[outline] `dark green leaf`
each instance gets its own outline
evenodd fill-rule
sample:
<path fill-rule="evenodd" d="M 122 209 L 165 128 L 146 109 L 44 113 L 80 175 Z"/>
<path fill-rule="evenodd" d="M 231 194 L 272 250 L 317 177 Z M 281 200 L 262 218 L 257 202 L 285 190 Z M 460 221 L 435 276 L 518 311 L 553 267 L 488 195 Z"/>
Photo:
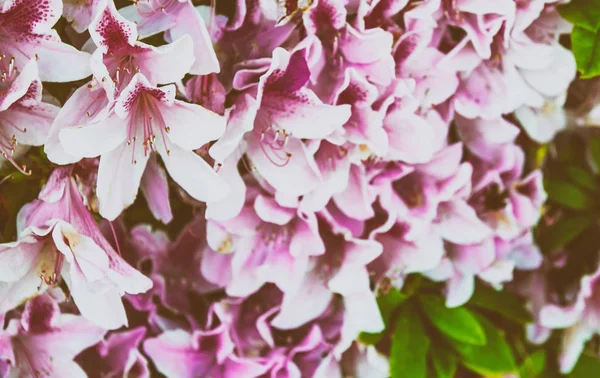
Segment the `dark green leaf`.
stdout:
<path fill-rule="evenodd" d="M 569 376 L 571 378 L 589 378 L 596 377 L 600 376 L 600 359 L 584 354 L 582 354 L 572 372 Z"/>
<path fill-rule="evenodd" d="M 434 376 L 438 378 L 454 378 L 458 363 L 458 357 L 452 352 L 454 351 L 444 348 L 437 346 L 439 347 L 432 347 L 430 350 L 430 358 L 435 374 Z"/>
<path fill-rule="evenodd" d="M 587 193 L 570 182 L 558 180 L 548 180 L 545 185 L 550 200 L 569 208 L 578 210 L 582 210 L 594 207 L 597 205 L 597 201 L 593 195 Z"/>
<path fill-rule="evenodd" d="M 596 0 L 572 0 L 570 3 L 558 6 L 558 10 L 562 17 L 571 23 L 580 27 L 593 31 L 597 30 L 600 26 L 600 3 Z"/>
<path fill-rule="evenodd" d="M 464 366 L 476 373 L 486 376 L 502 374 L 515 372 L 517 370 L 513 354 L 502 333 L 491 323 L 481 315 L 477 315 L 479 323 L 483 326 L 488 343 L 484 346 L 478 346 L 461 343 L 448 340 L 452 347 L 458 352 L 461 357 L 461 361 Z"/>
<path fill-rule="evenodd" d="M 546 365 L 546 353 L 543 349 L 539 349 L 525 358 L 519 369 L 519 377 L 524 378 L 535 378 L 539 376 L 543 372 Z"/>
<path fill-rule="evenodd" d="M 478 283 L 475 288 L 474 293 L 467 306 L 473 306 L 489 310 L 499 314 L 520 324 L 525 324 L 533 320 L 529 312 L 524 308 L 524 302 L 512 294 L 505 291 L 498 291 L 486 285 Z"/>
<path fill-rule="evenodd" d="M 540 243 L 546 251 L 551 252 L 556 251 L 570 242 L 590 226 L 595 223 L 598 218 L 598 214 L 593 214 L 589 215 L 568 215 L 544 230 L 543 235 L 540 239 Z"/>
<path fill-rule="evenodd" d="M 392 338 L 392 344 L 390 356 L 390 370 L 391 378 L 425 378 L 427 374 L 427 353 L 430 342 L 422 322 L 416 309 L 413 305 L 406 305 L 400 311 L 396 323 Z"/>
<path fill-rule="evenodd" d="M 578 70 L 581 72 L 581 78 L 585 79 L 600 75 L 600 29 L 592 30 L 594 31 L 578 26 L 574 26 L 571 35 L 572 49 L 577 65 Z"/>
<path fill-rule="evenodd" d="M 442 298 L 432 295 L 423 295 L 419 297 L 424 311 L 426 315 L 436 328 L 445 335 L 455 340 L 470 344 L 479 345 L 483 345 L 486 343 L 485 332 L 473 314 L 468 309 L 463 307 L 451 308 L 446 307 Z"/>
<path fill-rule="evenodd" d="M 592 191 L 598 191 L 600 188 L 600 186 L 594 175 L 589 171 L 583 168 L 574 165 L 570 165 L 564 168 L 570 179 L 572 179 L 574 183 L 578 184 L 581 188 L 588 189 Z"/>

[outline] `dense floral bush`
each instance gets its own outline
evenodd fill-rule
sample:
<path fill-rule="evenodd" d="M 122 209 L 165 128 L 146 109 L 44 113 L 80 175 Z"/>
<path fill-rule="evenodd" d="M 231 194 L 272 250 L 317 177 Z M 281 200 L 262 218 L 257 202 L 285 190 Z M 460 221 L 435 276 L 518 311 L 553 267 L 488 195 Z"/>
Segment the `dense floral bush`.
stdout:
<path fill-rule="evenodd" d="M 551 377 L 565 372 L 580 377 L 597 377 L 600 324 L 599 194 L 600 139 L 591 125 L 600 124 L 600 84 L 593 77 L 600 72 L 600 5 L 593 1 L 521 0 L 136 0 L 1 0 L 0 5 L 0 339 L 0 377 L 322 377 Z"/>

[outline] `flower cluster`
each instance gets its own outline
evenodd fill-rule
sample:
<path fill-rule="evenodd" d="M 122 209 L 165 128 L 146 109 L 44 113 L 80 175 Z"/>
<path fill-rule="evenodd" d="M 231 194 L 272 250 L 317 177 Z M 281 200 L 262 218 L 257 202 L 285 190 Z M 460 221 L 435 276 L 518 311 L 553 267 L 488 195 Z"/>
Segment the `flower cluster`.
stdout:
<path fill-rule="evenodd" d="M 195 6 L 191 0 L 139 0 L 125 6 L 114 0 L 5 0 L 0 6 L 0 157 L 27 175 L 29 169 L 18 162 L 29 146 L 41 146 L 54 169 L 36 199 L 19 210 L 16 241 L 0 244 L 0 375 L 43 377 L 115 376 L 148 377 L 156 371 L 168 377 L 388 377 L 388 361 L 373 347 L 355 342 L 360 332 L 377 333 L 385 328 L 374 293 L 392 285 L 401 290 L 408 275 L 416 272 L 445 285 L 446 306 L 457 307 L 469 301 L 477 278 L 498 289 L 513 279 L 514 270 L 536 270 L 543 259 L 531 236 L 546 198 L 540 171 L 527 168 L 518 136 L 545 143 L 567 123 L 562 104 L 576 72 L 574 56 L 558 42 L 560 35 L 571 31 L 550 0 L 236 0 L 234 8 L 220 12 L 219 6 Z M 599 274 L 587 279 L 573 309 L 562 315 L 550 307 L 541 311 L 541 323 L 577 324 L 574 338 L 584 338 L 597 315 L 586 310 Z M 150 225 L 126 222 L 127 212 L 144 205 L 159 224 L 169 225 L 179 220 L 174 201 L 195 209 L 175 235 Z M 41 83 L 71 83 L 72 92 L 62 105 Z M 61 35 L 53 27 L 62 15 L 67 22 Z"/>

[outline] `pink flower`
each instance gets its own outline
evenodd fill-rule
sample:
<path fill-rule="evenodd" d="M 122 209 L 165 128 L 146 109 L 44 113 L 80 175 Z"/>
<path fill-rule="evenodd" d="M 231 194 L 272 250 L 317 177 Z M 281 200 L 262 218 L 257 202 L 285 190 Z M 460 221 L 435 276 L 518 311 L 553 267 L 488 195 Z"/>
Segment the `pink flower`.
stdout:
<path fill-rule="evenodd" d="M 20 320 L 14 319 L 9 322 L 8 327 L 5 332 L 0 329 L 0 341 L 3 336 L 9 338 L 13 354 L 10 358 L 10 376 L 28 376 L 35 377 L 39 376 L 64 377 L 88 377 L 83 370 L 73 359 L 85 349 L 95 344 L 101 340 L 106 331 L 92 324 L 84 318 L 70 314 L 61 314 L 57 305 L 49 296 L 44 295 L 31 299 L 26 306 Z M 0 352 L 0 359 L 4 357 Z"/>
<path fill-rule="evenodd" d="M 248 377 L 258 377 L 265 369 L 260 364 L 251 360 L 238 357 L 234 352 L 234 346 L 225 325 L 221 325 L 205 331 L 199 330 L 189 333 L 183 330 L 169 330 L 154 338 L 147 339 L 144 343 L 144 350 L 151 357 L 159 372 L 169 377 L 187 378 L 204 377 L 225 378 Z"/>
<path fill-rule="evenodd" d="M 360 75 L 373 84 L 384 86 L 389 85 L 394 77 L 394 59 L 391 54 L 393 39 L 392 34 L 380 28 L 360 30 L 345 22 L 346 14 L 343 1 L 331 0 L 319 0 L 304 15 L 304 23 L 309 36 L 299 46 L 308 50 L 308 59 L 311 70 L 311 83 L 316 94 L 326 103 L 332 103 L 334 94 L 338 91 L 344 80 L 346 70 L 353 67 Z"/>
<path fill-rule="evenodd" d="M 196 75 L 204 75 L 215 72 L 219 72 L 219 64 L 208 32 L 202 18 L 190 0 L 176 0 L 165 2 L 161 0 L 142 0 L 119 11 L 129 20 L 136 22 L 140 35 L 143 38 L 165 31 L 165 39 L 170 42 L 177 40 L 187 34 L 193 42 L 193 53 L 196 59 L 189 72 Z"/>
<path fill-rule="evenodd" d="M 89 58 L 88 54 L 77 50 L 71 46 L 62 42 L 56 31 L 51 28 L 60 18 L 62 11 L 62 0 L 48 0 L 42 3 L 36 0 L 9 0 L 3 2 L 0 8 L 0 19 L 1 31 L 4 37 L 0 43 L 0 54 L 6 59 L 16 58 L 14 64 L 23 66 L 30 60 L 35 58 L 38 62 L 41 81 L 60 82 L 66 82 L 82 79 L 91 74 L 88 62 Z"/>
<path fill-rule="evenodd" d="M 97 13 L 89 27 L 91 39 L 98 47 L 92 56 L 90 62 L 94 79 L 76 90 L 67 101 L 54 121 L 48 140 L 44 146 L 50 160 L 58 164 L 69 164 L 77 161 L 82 157 L 68 154 L 60 142 L 59 134 L 62 129 L 75 125 L 83 126 L 104 120 L 111 108 L 112 103 L 122 90 L 128 85 L 135 74 L 141 72 L 152 85 L 172 83 L 181 79 L 189 70 L 195 59 L 192 51 L 192 39 L 188 36 L 184 36 L 170 44 L 156 47 L 137 41 L 137 30 L 135 25 L 122 17 L 116 10 L 112 0 L 98 5 Z M 168 214 L 162 214 L 163 221 L 168 221 Z"/>
<path fill-rule="evenodd" d="M 205 224 L 204 218 L 197 218 L 181 230 L 176 240 L 171 241 L 165 233 L 159 231 L 151 232 L 149 227 L 144 225 L 138 225 L 131 230 L 131 238 L 132 248 L 136 253 L 134 257 L 140 267 L 147 262 L 151 262 L 152 269 L 149 274 L 153 281 L 160 284 L 154 285 L 152 290 L 140 296 L 130 297 L 130 301 L 142 306 L 135 306 L 141 309 L 145 307 L 143 302 L 152 301 L 151 296 L 157 296 L 161 304 L 176 312 L 184 314 L 190 313 L 193 307 L 190 301 L 190 293 L 201 295 L 214 290 L 215 286 L 205 280 L 201 273 L 200 262 L 202 258 L 201 252 L 206 243 L 204 230 Z"/>
<path fill-rule="evenodd" d="M 221 162 L 237 148 L 243 138 L 246 143 L 245 151 L 259 175 L 279 192 L 294 196 L 305 194 L 319 185 L 320 178 L 313 157 L 301 139 L 320 139 L 324 138 L 343 125 L 350 116 L 350 105 L 331 106 L 323 104 L 312 91 L 306 88 L 310 73 L 302 50 L 291 54 L 280 48 L 274 51 L 270 66 L 266 67 L 264 59 L 248 63 L 248 69 L 238 71 L 234 79 L 234 86 L 249 93 L 239 97 L 240 104 L 231 113 L 225 134 L 210 150 L 211 155 Z M 258 78 L 258 86 L 254 80 Z"/>
<path fill-rule="evenodd" d="M 304 275 L 309 255 L 318 255 L 324 253 L 324 246 L 318 231 L 316 216 L 312 213 L 299 213 L 296 208 L 283 206 L 274 198 L 259 194 L 254 198 L 250 197 L 239 215 L 229 220 L 219 222 L 207 221 L 207 238 L 210 249 L 204 253 L 201 268 L 204 275 L 209 281 L 226 287 L 227 293 L 233 296 L 242 296 L 251 294 L 268 282 L 274 283 L 283 291 L 292 286 Z"/>
<path fill-rule="evenodd" d="M 137 41 L 138 35 L 137 31 L 138 26 L 122 17 L 117 11 L 110 0 L 92 22 L 89 29 L 91 37 L 98 48 L 92 56 L 92 70 L 96 79 L 103 84 L 110 100 L 119 94 L 129 83 L 136 73 L 141 72 L 152 85 L 172 83 L 181 79 L 190 69 L 194 61 L 194 55 L 192 49 L 192 38 L 188 35 L 183 35 L 172 43 L 158 47 L 153 46 Z M 198 55 L 198 60 L 205 59 L 205 55 Z"/>
<path fill-rule="evenodd" d="M 146 333 L 145 327 L 138 327 L 133 329 L 117 333 L 111 333 L 106 339 L 101 341 L 96 347 L 97 354 L 102 360 L 102 366 L 90 363 L 86 370 L 93 372 L 97 372 L 102 371 L 106 374 L 113 375 L 117 374 L 134 378 L 149 378 L 150 374 L 148 362 L 139 349 L 141 343 Z"/>
<path fill-rule="evenodd" d="M 325 238 L 325 253 L 319 256 L 311 257 L 305 273 L 292 287 L 285 291 L 279 314 L 272 320 L 272 325 L 281 329 L 288 329 L 297 328 L 321 315 L 328 307 L 334 298 L 334 294 L 340 294 L 343 299 L 343 318 L 341 330 L 341 339 L 333 350 L 338 356 L 348 348 L 361 331 L 375 333 L 383 330 L 384 326 L 375 298 L 370 288 L 370 281 L 366 266 L 381 254 L 382 250 L 381 243 L 371 240 L 350 239 L 346 240 L 341 236 L 328 233 Z M 305 306 L 309 301 L 312 306 Z"/>
<path fill-rule="evenodd" d="M 204 201 L 214 201 L 227 195 L 227 185 L 202 158 L 192 151 L 219 137 L 223 131 L 224 125 L 222 117 L 197 105 L 175 100 L 174 85 L 159 88 L 153 87 L 143 75 L 138 73 L 121 93 L 113 109 L 106 118 L 84 127 L 72 127 L 60 131 L 60 139 L 66 151 L 73 155 L 83 157 L 93 157 L 101 155 L 96 192 L 100 203 L 100 213 L 109 220 L 115 219 L 121 212 L 135 200 L 146 165 L 152 152 L 158 152 L 162 159 L 170 176 L 194 198 Z"/>
<path fill-rule="evenodd" d="M 59 109 L 53 105 L 42 102 L 42 88 L 38 73 L 38 67 L 35 60 L 24 61 L 24 67 L 18 69 L 15 59 L 4 56 L 0 58 L 0 70 L 2 74 L 2 82 L 0 86 L 0 156 L 6 159 L 22 172 L 26 172 L 26 167 L 17 165 L 12 155 L 17 145 L 32 146 L 38 146 L 43 145 L 47 137 L 51 124 Z"/>
<path fill-rule="evenodd" d="M 26 299 L 42 292 L 58 284 L 60 279 L 64 280 L 74 300 L 83 316 L 106 328 L 112 329 L 128 323 L 120 298 L 125 292 L 133 294 L 141 293 L 151 289 L 151 281 L 127 264 L 113 249 L 103 236 L 95 221 L 84 205 L 75 182 L 70 176 L 71 168 L 60 168 L 55 170 L 40 194 L 40 199 L 24 206 L 21 210 L 17 222 L 19 241 L 0 245 L 0 256 L 2 273 L 0 287 L 0 311 L 6 311 L 19 305 Z"/>
<path fill-rule="evenodd" d="M 99 10 L 101 10 L 103 6 L 108 0 L 65 0 L 63 3 L 63 17 L 69 22 L 70 22 L 73 29 L 79 33 L 85 32 L 88 28 L 92 20 Z"/>

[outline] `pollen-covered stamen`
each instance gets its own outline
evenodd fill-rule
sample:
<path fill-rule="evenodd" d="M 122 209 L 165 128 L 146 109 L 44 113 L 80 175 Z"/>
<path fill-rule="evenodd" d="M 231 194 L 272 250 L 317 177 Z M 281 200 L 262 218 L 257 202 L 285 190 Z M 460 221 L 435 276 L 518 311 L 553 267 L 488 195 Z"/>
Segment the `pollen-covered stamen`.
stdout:
<path fill-rule="evenodd" d="M 15 58 L 10 56 L 10 58 L 3 54 L 0 57 L 0 93 L 6 91 L 19 73 L 19 69 L 15 64 Z"/>
<path fill-rule="evenodd" d="M 154 102 L 158 101 L 150 94 L 142 92 L 138 96 L 135 106 L 132 107 L 132 112 L 128 129 L 127 144 L 132 147 L 132 164 L 138 163 L 135 159 L 137 144 L 137 136 L 142 137 L 142 146 L 145 157 L 152 152 L 157 150 L 157 146 L 156 142 L 157 136 L 161 139 L 164 149 L 169 156 L 170 152 L 167 145 L 166 136 L 170 130 L 160 112 L 156 110 Z"/>
<path fill-rule="evenodd" d="M 64 262 L 64 254 L 58 251 L 56 247 L 52 241 L 48 241 L 42 249 L 40 258 L 39 273 L 39 277 L 42 283 L 48 286 L 55 286 L 58 284 Z"/>
<path fill-rule="evenodd" d="M 20 165 L 14 160 L 13 155 L 18 144 L 15 134 L 10 133 L 11 128 L 22 133 L 28 132 L 26 128 L 20 128 L 12 123 L 5 120 L 0 120 L 0 156 L 5 159 L 9 161 L 18 171 L 26 175 L 31 175 L 31 171 L 27 169 L 26 165 Z"/>
<path fill-rule="evenodd" d="M 131 51 L 124 51 L 120 52 L 112 52 L 105 56 L 104 61 L 111 78 L 118 92 L 122 91 L 129 83 L 135 74 L 140 71 L 135 58 Z"/>
<path fill-rule="evenodd" d="M 285 129 L 280 129 L 273 125 L 271 125 L 261 131 L 255 128 L 255 132 L 260 132 L 259 139 L 261 149 L 270 162 L 277 166 L 285 166 L 289 161 L 292 155 L 288 152 L 285 149 L 291 136 Z"/>

